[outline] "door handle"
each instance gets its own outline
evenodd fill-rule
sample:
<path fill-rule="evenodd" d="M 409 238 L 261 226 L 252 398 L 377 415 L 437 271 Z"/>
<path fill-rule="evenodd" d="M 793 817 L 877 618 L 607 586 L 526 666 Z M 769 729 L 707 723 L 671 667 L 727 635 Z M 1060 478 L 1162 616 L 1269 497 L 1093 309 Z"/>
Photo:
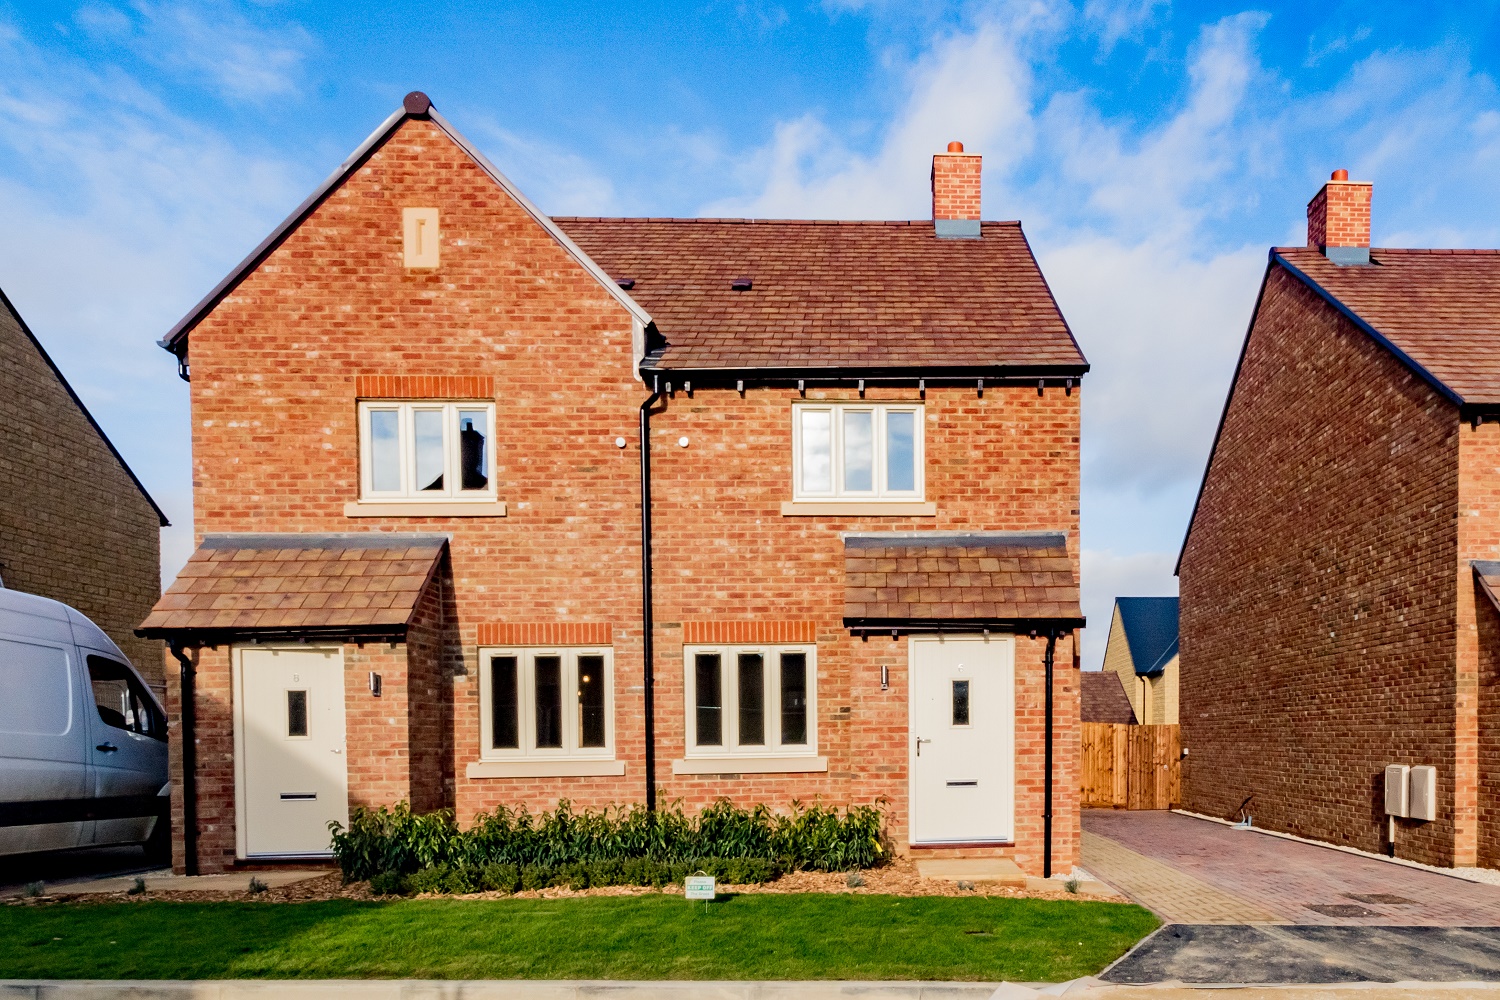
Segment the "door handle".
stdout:
<path fill-rule="evenodd" d="M 112 744 L 105 742 L 96 746 L 96 750 L 101 752 L 110 753 L 116 752 L 118 748 Z"/>
<path fill-rule="evenodd" d="M 916 756 L 920 758 L 921 748 L 922 743 L 929 743 L 933 741 L 929 739 L 923 739 L 917 736 L 916 741 Z"/>
<path fill-rule="evenodd" d="M 331 748 L 331 752 L 335 754 L 342 754 L 343 750 L 340 748 Z"/>

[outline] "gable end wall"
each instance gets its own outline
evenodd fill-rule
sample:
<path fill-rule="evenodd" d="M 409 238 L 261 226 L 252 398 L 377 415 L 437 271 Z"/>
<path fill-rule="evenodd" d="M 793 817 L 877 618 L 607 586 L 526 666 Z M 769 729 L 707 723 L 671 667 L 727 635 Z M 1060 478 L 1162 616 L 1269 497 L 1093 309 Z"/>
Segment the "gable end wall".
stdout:
<path fill-rule="evenodd" d="M 1430 764 L 1438 767 L 1439 819 L 1426 825 L 1402 822 L 1396 838 L 1400 856 L 1445 865 L 1473 851 L 1472 771 L 1455 783 L 1455 588 L 1458 423 L 1450 404 L 1284 269 L 1271 269 L 1181 564 L 1181 718 L 1183 746 L 1191 750 L 1183 776 L 1186 809 L 1229 818 L 1251 794 L 1256 825 L 1377 852 L 1386 842 L 1381 777 L 1387 763 Z"/>
<path fill-rule="evenodd" d="M 88 616 L 118 645 L 151 685 L 162 683 L 162 643 L 135 638 L 132 630 L 145 618 L 160 595 L 159 516 L 11 312 L 0 303 L 0 427 L 4 428 L 0 453 L 0 578 L 7 588 L 62 601 Z"/>

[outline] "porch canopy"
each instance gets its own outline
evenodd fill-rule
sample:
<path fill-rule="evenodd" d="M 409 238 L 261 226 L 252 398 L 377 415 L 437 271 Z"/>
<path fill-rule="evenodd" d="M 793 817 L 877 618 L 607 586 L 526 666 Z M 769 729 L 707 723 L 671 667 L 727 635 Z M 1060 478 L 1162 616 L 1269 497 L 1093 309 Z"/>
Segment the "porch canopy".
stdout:
<path fill-rule="evenodd" d="M 972 533 L 931 531 L 915 533 L 849 533 L 844 536 L 846 585 L 843 624 L 856 633 L 994 630 L 1059 634 L 1084 626 L 1078 585 L 1064 532 L 1004 532 Z"/>
<path fill-rule="evenodd" d="M 437 571 L 447 544 L 447 535 L 369 531 L 356 533 L 208 534 L 135 634 L 147 638 L 172 639 L 191 644 L 212 644 L 243 639 L 262 640 L 317 638 L 403 638 L 424 592 Z"/>

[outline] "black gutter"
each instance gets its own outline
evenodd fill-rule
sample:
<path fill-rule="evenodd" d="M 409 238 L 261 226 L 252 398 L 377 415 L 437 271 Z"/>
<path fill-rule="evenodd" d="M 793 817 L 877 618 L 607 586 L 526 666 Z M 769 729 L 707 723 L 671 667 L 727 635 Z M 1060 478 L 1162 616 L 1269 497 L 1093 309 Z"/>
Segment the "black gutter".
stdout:
<path fill-rule="evenodd" d="M 1044 878 L 1050 878 L 1052 873 L 1053 780 L 1054 732 L 1054 697 L 1053 688 L 1055 647 L 1058 632 L 1049 629 L 1044 657 L 1045 673 L 1045 690 L 1044 807 Z"/>
<path fill-rule="evenodd" d="M 936 633 L 965 634 L 987 631 L 1018 634 L 1068 631 L 1086 626 L 1086 617 L 1074 618 L 1022 619 L 984 619 L 966 620 L 944 619 L 891 619 L 843 618 L 844 627 L 857 635 L 876 636 L 894 633 L 902 635 Z"/>
<path fill-rule="evenodd" d="M 654 620 L 652 566 L 652 525 L 650 451 L 650 410 L 663 396 L 659 383 L 653 383 L 653 392 L 639 407 L 639 442 L 641 470 L 642 619 L 643 623 L 643 704 L 645 748 L 645 789 L 647 809 L 654 812 L 656 808 L 655 745 L 654 732 Z"/>
<path fill-rule="evenodd" d="M 211 647 L 236 643 L 304 642 L 327 640 L 383 642 L 404 640 L 407 630 L 407 623 L 384 626 L 328 626 L 264 629 L 260 630 L 165 627 L 161 628 L 137 628 L 133 633 L 139 637 L 149 639 L 163 639 L 184 645 L 207 646 Z"/>
<path fill-rule="evenodd" d="M 924 381 L 933 384 L 969 385 L 982 378 L 989 385 L 1034 385 L 1037 380 L 1046 380 L 1048 384 L 1061 386 L 1069 379 L 1078 380 L 1091 369 L 1089 363 L 1044 365 L 1016 365 L 1010 364 L 843 367 L 838 366 L 735 368 L 672 368 L 643 364 L 639 373 L 646 379 L 670 379 L 674 389 L 690 383 L 697 387 L 733 387 L 742 382 L 748 386 L 795 386 L 799 381 L 808 384 L 852 384 L 862 381 L 874 383 L 894 382 L 905 383 Z"/>
<path fill-rule="evenodd" d="M 168 648 L 180 664 L 180 730 L 179 735 L 182 776 L 184 868 L 186 876 L 198 875 L 198 830 L 197 825 L 195 707 L 196 696 L 195 667 L 179 639 L 168 639 Z"/>

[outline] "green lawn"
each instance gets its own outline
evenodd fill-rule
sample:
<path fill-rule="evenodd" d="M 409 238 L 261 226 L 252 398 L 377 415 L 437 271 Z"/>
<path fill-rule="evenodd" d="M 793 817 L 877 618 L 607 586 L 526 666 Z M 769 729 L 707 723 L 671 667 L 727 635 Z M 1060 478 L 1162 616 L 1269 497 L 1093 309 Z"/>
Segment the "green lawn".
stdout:
<path fill-rule="evenodd" d="M 707 909 L 673 896 L 603 897 L 561 900 L 408 900 L 388 902 L 72 904 L 0 907 L 0 978 L 197 979 L 223 978 L 664 979 L 1064 980 L 1098 971 L 1158 925 L 1145 909 L 1116 903 L 983 898 L 752 894 L 721 898 Z"/>

